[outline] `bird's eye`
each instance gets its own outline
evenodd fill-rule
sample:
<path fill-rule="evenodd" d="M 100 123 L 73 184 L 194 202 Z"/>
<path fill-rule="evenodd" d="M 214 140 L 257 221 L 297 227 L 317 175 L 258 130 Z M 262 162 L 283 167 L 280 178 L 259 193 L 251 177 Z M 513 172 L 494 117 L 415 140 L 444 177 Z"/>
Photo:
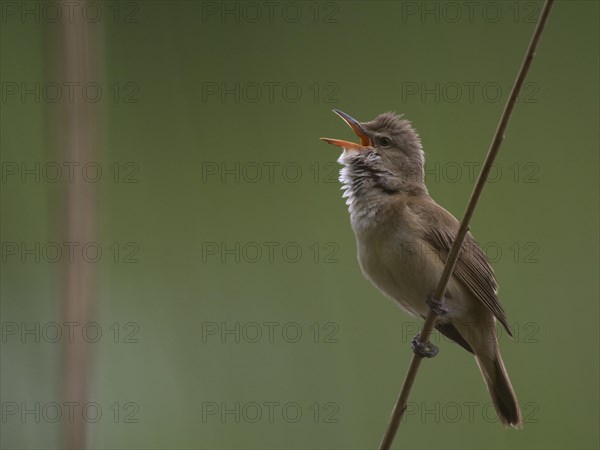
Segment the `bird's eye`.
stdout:
<path fill-rule="evenodd" d="M 380 138 L 380 145 L 383 147 L 389 147 L 391 144 L 391 139 L 385 136 Z"/>

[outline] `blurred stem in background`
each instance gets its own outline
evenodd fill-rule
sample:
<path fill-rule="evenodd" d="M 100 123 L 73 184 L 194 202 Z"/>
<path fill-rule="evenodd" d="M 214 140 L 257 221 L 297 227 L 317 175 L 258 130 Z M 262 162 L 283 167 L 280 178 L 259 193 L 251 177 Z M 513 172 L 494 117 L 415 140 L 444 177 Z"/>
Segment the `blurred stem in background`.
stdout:
<path fill-rule="evenodd" d="M 58 78 L 64 82 L 76 82 L 80 86 L 90 82 L 97 82 L 102 71 L 102 27 L 78 17 L 72 21 L 64 21 L 60 35 L 54 44 L 57 60 L 55 66 L 60 73 Z M 56 128 L 53 133 L 57 141 L 58 159 L 70 163 L 78 163 L 79 169 L 89 162 L 98 162 L 101 135 L 99 105 L 85 100 L 82 96 L 75 96 L 74 100 L 64 103 L 64 109 L 54 122 Z M 97 230 L 97 185 L 78 177 L 72 182 L 65 185 L 60 204 L 59 226 L 65 242 L 75 243 L 79 252 L 87 243 L 96 242 Z M 73 262 L 65 262 L 62 267 L 61 299 L 62 299 L 62 321 L 84 325 L 92 321 L 93 309 L 96 298 L 97 265 L 78 259 Z M 64 341 L 61 379 L 63 401 L 85 404 L 89 396 L 90 348 L 84 341 L 77 339 L 72 342 Z M 86 436 L 86 424 L 82 414 L 76 414 L 73 420 L 64 421 L 62 433 L 63 449 L 82 449 L 87 447 Z"/>

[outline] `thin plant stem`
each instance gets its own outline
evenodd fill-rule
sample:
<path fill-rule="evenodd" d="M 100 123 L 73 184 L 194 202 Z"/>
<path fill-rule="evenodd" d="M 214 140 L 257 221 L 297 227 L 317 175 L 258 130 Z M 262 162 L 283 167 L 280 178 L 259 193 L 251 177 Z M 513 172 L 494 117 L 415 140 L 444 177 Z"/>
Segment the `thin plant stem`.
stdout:
<path fill-rule="evenodd" d="M 553 4 L 555 0 L 546 0 L 513 87 L 502 114 L 500 121 L 483 166 L 469 200 L 464 216 L 452 245 L 442 274 L 435 292 L 435 298 L 443 302 L 448 282 L 455 268 L 461 247 L 469 228 L 470 222 L 487 180 L 490 171 L 504 138 L 504 134 L 509 122 L 520 92 L 533 59 Z M 390 449 L 406 408 L 407 401 L 423 357 L 417 353 L 413 353 L 412 360 L 408 370 L 398 399 L 394 408 L 380 446 L 380 450 L 386 450 Z M 430 309 L 427 316 L 420 334 L 420 342 L 428 342 L 438 316 Z"/>

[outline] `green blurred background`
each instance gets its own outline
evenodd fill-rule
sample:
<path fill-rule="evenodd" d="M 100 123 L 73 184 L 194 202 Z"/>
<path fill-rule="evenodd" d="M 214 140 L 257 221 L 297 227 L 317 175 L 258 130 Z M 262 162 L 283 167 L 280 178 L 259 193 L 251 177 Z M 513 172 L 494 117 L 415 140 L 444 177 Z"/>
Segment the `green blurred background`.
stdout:
<path fill-rule="evenodd" d="M 541 8 L 541 2 L 477 2 L 472 11 L 464 2 L 206 2 L 187 1 L 95 2 L 100 19 L 86 21 L 95 73 L 89 80 L 66 80 L 61 73 L 66 17 L 55 23 L 40 2 L 2 2 L 1 41 L 2 277 L 1 448 L 63 448 L 66 417 L 54 422 L 50 405 L 71 401 L 63 395 L 65 337 L 52 343 L 49 324 L 64 322 L 63 272 L 80 263 L 95 273 L 91 319 L 103 332 L 97 342 L 82 342 L 81 326 L 74 336 L 89 357 L 80 369 L 88 381 L 87 399 L 103 416 L 85 421 L 87 447 L 100 449 L 193 448 L 211 449 L 306 448 L 358 449 L 377 448 L 411 357 L 409 342 L 419 326 L 362 278 L 355 256 L 355 242 L 337 180 L 337 150 L 317 140 L 321 136 L 348 138 L 353 134 L 330 110 L 337 107 L 365 121 L 388 109 L 404 113 L 420 132 L 427 155 L 427 180 L 431 196 L 460 218 L 478 171 Z M 501 349 L 526 418 L 523 431 L 504 430 L 495 418 L 475 361 L 464 350 L 439 338 L 440 356 L 422 365 L 395 448 L 505 449 L 599 448 L 598 306 L 599 3 L 592 1 L 559 1 L 555 6 L 497 162 L 496 180 L 488 185 L 471 226 L 475 236 L 487 249 L 501 286 L 501 299 L 516 332 L 516 340 L 501 336 Z M 51 101 L 49 83 L 98 82 L 104 93 L 90 106 L 98 130 L 94 163 L 104 170 L 95 186 L 99 262 L 51 260 L 11 254 L 11 244 L 32 246 L 64 241 L 63 197 L 77 184 L 44 178 L 43 167 L 63 162 L 60 117 L 69 100 Z M 7 174 L 15 165 L 42 166 L 41 180 Z M 40 82 L 40 100 L 21 91 Z M 37 407 L 42 412 L 22 415 L 24 409 Z M 38 322 L 39 332 L 21 335 Z M 82 20 L 81 9 L 75 9 L 74 23 Z M 40 11 L 24 16 L 21 7 Z"/>

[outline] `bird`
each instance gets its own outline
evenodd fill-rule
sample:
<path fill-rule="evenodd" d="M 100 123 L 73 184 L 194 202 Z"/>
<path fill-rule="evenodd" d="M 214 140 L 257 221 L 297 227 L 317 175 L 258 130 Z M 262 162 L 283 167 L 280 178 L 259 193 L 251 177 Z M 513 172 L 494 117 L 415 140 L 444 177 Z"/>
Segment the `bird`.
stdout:
<path fill-rule="evenodd" d="M 435 298 L 434 294 L 452 244 L 460 225 L 455 217 L 430 197 L 425 182 L 425 156 L 420 137 L 410 121 L 393 112 L 386 112 L 367 122 L 360 122 L 342 111 L 332 110 L 345 121 L 360 139 L 358 143 L 338 139 L 320 138 L 326 142 L 343 149 L 338 161 L 341 166 L 339 177 L 356 239 L 358 261 L 363 274 L 372 284 L 409 314 L 416 318 L 425 319 L 430 308 L 438 315 L 435 327 L 439 332 L 474 355 L 500 422 L 506 427 L 522 428 L 523 423 L 522 414 L 512 385 L 500 353 L 497 336 L 496 319 L 512 338 L 507 316 L 498 298 L 498 284 L 493 270 L 486 256 L 469 231 L 461 248 L 454 272 L 449 281 L 443 301 Z M 413 341 L 413 350 L 422 356 L 434 357 L 438 350 L 433 344 L 420 342 L 417 335 Z"/>

